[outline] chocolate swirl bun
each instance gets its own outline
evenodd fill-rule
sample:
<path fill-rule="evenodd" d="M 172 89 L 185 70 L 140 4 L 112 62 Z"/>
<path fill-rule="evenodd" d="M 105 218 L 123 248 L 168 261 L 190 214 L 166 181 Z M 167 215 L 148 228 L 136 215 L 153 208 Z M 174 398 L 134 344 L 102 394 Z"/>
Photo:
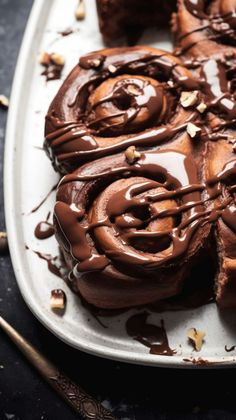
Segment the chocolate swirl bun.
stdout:
<path fill-rule="evenodd" d="M 178 12 L 173 16 L 173 29 L 179 54 L 193 57 L 200 60 L 210 58 L 220 59 L 225 56 L 230 57 L 236 57 L 236 16 L 236 0 L 178 0 Z"/>
<path fill-rule="evenodd" d="M 223 138 L 214 143 L 209 141 L 205 169 L 205 176 L 207 181 L 209 196 L 212 201 L 208 201 L 211 209 L 211 216 L 212 220 L 215 224 L 215 240 L 217 245 L 218 263 L 218 271 L 216 279 L 216 300 L 220 307 L 236 307 L 236 213 L 236 157 L 232 150 L 232 145 Z"/>
<path fill-rule="evenodd" d="M 200 255 L 210 231 L 209 214 L 205 212 L 201 171 L 200 158 L 191 157 L 188 148 L 186 154 L 171 148 L 152 152 L 138 152 L 134 149 L 129 149 L 124 153 L 106 157 L 85 165 L 63 178 L 58 187 L 54 216 L 56 236 L 63 252 L 70 271 L 70 279 L 73 285 L 88 302 L 100 308 L 121 308 L 144 304 L 173 296 L 180 292 L 184 281 L 193 265 L 199 261 Z"/>
<path fill-rule="evenodd" d="M 147 47 L 106 49 L 81 57 L 79 63 L 72 71 L 63 84 L 51 105 L 46 118 L 45 138 L 45 148 L 54 165 L 55 169 L 62 173 L 70 172 L 85 162 L 125 150 L 128 146 L 153 147 L 171 140 L 184 131 L 188 122 L 195 119 L 197 112 L 190 108 L 186 109 L 180 106 L 180 96 L 182 91 L 192 91 L 200 88 L 190 72 L 185 68 L 177 58 L 167 52 Z"/>

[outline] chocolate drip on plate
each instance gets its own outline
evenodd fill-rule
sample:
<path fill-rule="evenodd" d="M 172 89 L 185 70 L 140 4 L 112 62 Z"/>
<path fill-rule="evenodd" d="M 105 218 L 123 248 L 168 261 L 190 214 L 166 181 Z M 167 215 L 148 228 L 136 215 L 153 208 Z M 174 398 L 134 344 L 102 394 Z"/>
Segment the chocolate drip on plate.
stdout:
<path fill-rule="evenodd" d="M 149 348 L 151 354 L 166 356 L 172 356 L 177 352 L 170 348 L 166 331 L 164 325 L 164 320 L 161 320 L 161 327 L 147 322 L 147 319 L 149 315 L 147 311 L 139 314 L 133 315 L 127 320 L 126 325 L 126 330 L 129 336 L 133 338 Z"/>

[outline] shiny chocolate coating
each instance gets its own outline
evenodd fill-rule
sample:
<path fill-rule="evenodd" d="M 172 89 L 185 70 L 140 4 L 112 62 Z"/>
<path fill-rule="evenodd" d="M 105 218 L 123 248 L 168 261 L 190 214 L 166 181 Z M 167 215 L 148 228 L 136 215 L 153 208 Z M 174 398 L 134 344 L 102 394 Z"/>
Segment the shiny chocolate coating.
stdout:
<path fill-rule="evenodd" d="M 180 96 L 182 91 L 200 90 L 200 86 L 193 77 L 190 71 L 185 68 L 177 58 L 167 52 L 147 47 L 134 47 L 132 48 L 123 48 L 107 49 L 92 53 L 80 58 L 79 64 L 75 67 L 65 81 L 51 104 L 46 117 L 45 136 L 45 148 L 54 165 L 55 169 L 62 173 L 70 172 L 85 162 L 125 150 L 128 146 L 133 145 L 141 147 L 157 147 L 164 142 L 168 142 L 184 131 L 188 122 L 195 121 L 199 114 L 194 108 L 184 109 L 180 104 Z"/>
<path fill-rule="evenodd" d="M 121 308 L 153 302 L 179 293 L 186 277 L 210 233 L 210 214 L 206 209 L 204 196 L 206 188 L 194 160 L 185 154 L 171 149 L 152 152 L 142 152 L 139 160 L 132 164 L 128 163 L 124 153 L 102 159 L 86 164 L 71 174 L 66 175 L 61 181 L 58 189 L 54 215 L 56 235 L 71 271 L 70 278 L 84 298 L 90 303 L 101 308 Z"/>

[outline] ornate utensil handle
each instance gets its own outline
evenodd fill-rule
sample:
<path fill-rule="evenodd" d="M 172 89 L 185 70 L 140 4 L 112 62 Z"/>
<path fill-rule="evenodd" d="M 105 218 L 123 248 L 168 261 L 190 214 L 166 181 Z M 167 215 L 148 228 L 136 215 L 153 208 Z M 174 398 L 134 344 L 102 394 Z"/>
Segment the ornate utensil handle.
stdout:
<path fill-rule="evenodd" d="M 102 420 L 117 420 L 110 411 L 103 407 L 102 404 L 92 397 L 87 394 L 81 387 L 73 382 L 65 375 L 61 372 L 22 336 L 7 322 L 0 316 L 0 326 L 26 357 L 44 378 L 63 398 L 71 407 L 85 419 Z"/>

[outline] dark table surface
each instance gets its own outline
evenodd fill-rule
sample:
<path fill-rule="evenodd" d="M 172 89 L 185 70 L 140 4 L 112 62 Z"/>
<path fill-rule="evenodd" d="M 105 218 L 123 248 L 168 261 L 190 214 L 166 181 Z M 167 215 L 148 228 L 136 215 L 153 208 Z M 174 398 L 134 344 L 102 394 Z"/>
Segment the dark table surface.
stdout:
<path fill-rule="evenodd" d="M 79 384 L 109 407 L 120 420 L 151 420 L 190 419 L 198 420 L 217 419 L 236 419 L 235 370 L 190 370 L 186 371 L 151 368 L 118 363 L 94 357 L 75 350 L 62 343 L 44 328 L 31 313 L 24 302 L 17 287 L 9 255 L 0 258 L 0 313 L 49 358 Z M 0 330 L 0 419 L 24 420 L 57 419 L 70 420 L 78 418 L 39 376 L 2 332 Z M 27 18 L 33 1 L 29 0 L 0 0 L 0 93 L 9 96 L 16 61 Z M 0 110 L 0 172 L 2 177 L 5 126 L 7 115 L 6 111 Z M 4 230 L 4 211 L 2 182 L 0 188 L 0 230 Z"/>

